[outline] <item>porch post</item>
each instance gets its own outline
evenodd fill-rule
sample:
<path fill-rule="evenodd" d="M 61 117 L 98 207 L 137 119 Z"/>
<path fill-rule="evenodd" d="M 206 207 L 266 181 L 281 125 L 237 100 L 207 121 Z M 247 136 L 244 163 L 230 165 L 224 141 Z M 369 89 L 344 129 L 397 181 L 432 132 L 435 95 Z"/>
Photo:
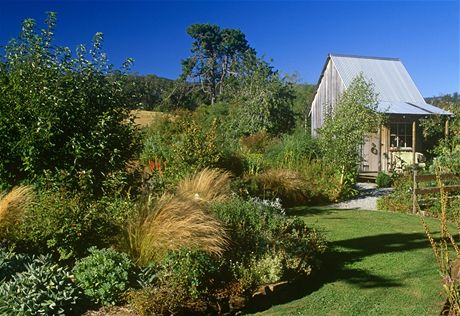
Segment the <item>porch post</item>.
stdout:
<path fill-rule="evenodd" d="M 449 136 L 449 118 L 448 116 L 445 122 L 445 126 L 444 131 L 446 141 L 447 140 Z"/>
<path fill-rule="evenodd" d="M 379 141 L 378 148 L 378 170 L 379 172 L 382 171 L 382 126 L 380 126 L 378 130 L 378 143 Z"/>

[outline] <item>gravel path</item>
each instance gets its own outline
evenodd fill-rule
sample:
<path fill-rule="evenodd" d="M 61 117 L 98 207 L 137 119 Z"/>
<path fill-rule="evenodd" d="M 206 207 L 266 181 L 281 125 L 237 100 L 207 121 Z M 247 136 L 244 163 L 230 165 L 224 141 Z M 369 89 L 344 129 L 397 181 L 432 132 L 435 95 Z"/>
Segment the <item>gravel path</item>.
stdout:
<path fill-rule="evenodd" d="M 377 199 L 381 196 L 387 195 L 393 190 L 390 188 L 377 188 L 376 184 L 372 183 L 357 183 L 357 187 L 359 194 L 357 198 L 350 200 L 330 205 L 328 207 L 332 208 L 341 209 L 358 209 L 373 210 L 377 210 Z"/>

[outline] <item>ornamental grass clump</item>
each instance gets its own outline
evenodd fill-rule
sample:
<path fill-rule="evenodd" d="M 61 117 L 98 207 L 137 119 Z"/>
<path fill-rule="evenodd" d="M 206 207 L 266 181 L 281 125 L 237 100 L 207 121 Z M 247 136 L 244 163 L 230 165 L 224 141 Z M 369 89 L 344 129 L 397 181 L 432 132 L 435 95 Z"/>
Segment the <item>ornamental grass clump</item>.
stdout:
<path fill-rule="evenodd" d="M 191 178 L 187 178 L 178 184 L 176 195 L 165 194 L 154 203 L 150 198 L 145 202 L 139 215 L 128 226 L 129 247 L 131 253 L 139 265 L 145 265 L 150 262 L 161 260 L 168 252 L 185 248 L 201 250 L 212 255 L 220 256 L 227 247 L 228 239 L 225 229 L 221 222 L 206 210 L 210 202 L 224 201 L 229 194 L 229 174 L 217 170 L 205 169 Z"/>
<path fill-rule="evenodd" d="M 13 188 L 10 192 L 6 193 L 0 194 L 0 237 L 6 234 L 19 224 L 23 220 L 24 216 L 24 211 L 27 206 L 31 203 L 34 197 L 34 192 L 30 186 L 19 186 Z"/>
<path fill-rule="evenodd" d="M 199 201 L 207 203 L 214 202 L 224 202 L 230 195 L 230 173 L 222 171 L 218 169 L 212 169 L 206 168 L 190 177 L 184 179 L 178 184 L 176 194 L 186 199 Z"/>
<path fill-rule="evenodd" d="M 284 206 L 285 205 L 296 205 L 304 203 L 308 201 L 308 196 L 305 190 L 306 186 L 305 179 L 296 171 L 285 169 L 270 169 L 256 176 L 256 181 L 261 192 L 259 193 L 266 197 L 280 198 Z"/>

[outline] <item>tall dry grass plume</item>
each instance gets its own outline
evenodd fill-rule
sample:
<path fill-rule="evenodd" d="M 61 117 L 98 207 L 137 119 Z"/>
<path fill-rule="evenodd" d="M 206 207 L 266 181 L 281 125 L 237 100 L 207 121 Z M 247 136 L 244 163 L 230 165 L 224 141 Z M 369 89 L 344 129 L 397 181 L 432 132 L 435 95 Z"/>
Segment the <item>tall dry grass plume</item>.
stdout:
<path fill-rule="evenodd" d="M 192 176 L 185 179 L 180 182 L 177 187 L 176 194 L 186 199 L 194 200 L 208 203 L 211 202 L 220 202 L 226 200 L 230 195 L 230 173 L 222 171 L 218 169 L 210 169 L 206 168 Z"/>
<path fill-rule="evenodd" d="M 256 176 L 256 180 L 264 192 L 265 193 L 272 194 L 280 198 L 285 205 L 293 205 L 306 202 L 309 200 L 305 190 L 306 186 L 305 179 L 296 171 L 285 169 L 270 169 Z"/>
<path fill-rule="evenodd" d="M 211 215 L 207 210 L 208 203 L 225 200 L 229 193 L 229 174 L 216 170 L 205 169 L 194 176 L 183 180 L 177 187 L 176 195 L 164 195 L 157 201 L 147 200 L 139 217 L 128 226 L 129 247 L 132 255 L 139 265 L 144 265 L 152 261 L 160 261 L 168 251 L 184 248 L 199 249 L 217 256 L 221 256 L 228 244 L 228 236 L 222 223 Z"/>
<path fill-rule="evenodd" d="M 23 220 L 26 207 L 33 201 L 34 197 L 34 192 L 30 186 L 18 186 L 13 188 L 10 192 L 0 194 L 0 236 L 11 231 L 15 227 Z"/>

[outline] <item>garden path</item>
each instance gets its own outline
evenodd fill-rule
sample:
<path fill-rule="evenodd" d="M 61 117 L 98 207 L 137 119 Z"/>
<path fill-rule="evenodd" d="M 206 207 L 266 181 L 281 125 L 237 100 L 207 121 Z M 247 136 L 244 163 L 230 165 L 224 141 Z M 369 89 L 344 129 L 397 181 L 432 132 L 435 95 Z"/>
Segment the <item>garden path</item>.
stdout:
<path fill-rule="evenodd" d="M 328 206 L 329 208 L 340 209 L 356 209 L 373 210 L 377 210 L 377 199 L 382 196 L 387 195 L 391 192 L 392 188 L 377 188 L 376 183 L 357 183 L 357 188 L 359 192 L 358 196 L 356 198 L 338 203 L 333 204 Z"/>

